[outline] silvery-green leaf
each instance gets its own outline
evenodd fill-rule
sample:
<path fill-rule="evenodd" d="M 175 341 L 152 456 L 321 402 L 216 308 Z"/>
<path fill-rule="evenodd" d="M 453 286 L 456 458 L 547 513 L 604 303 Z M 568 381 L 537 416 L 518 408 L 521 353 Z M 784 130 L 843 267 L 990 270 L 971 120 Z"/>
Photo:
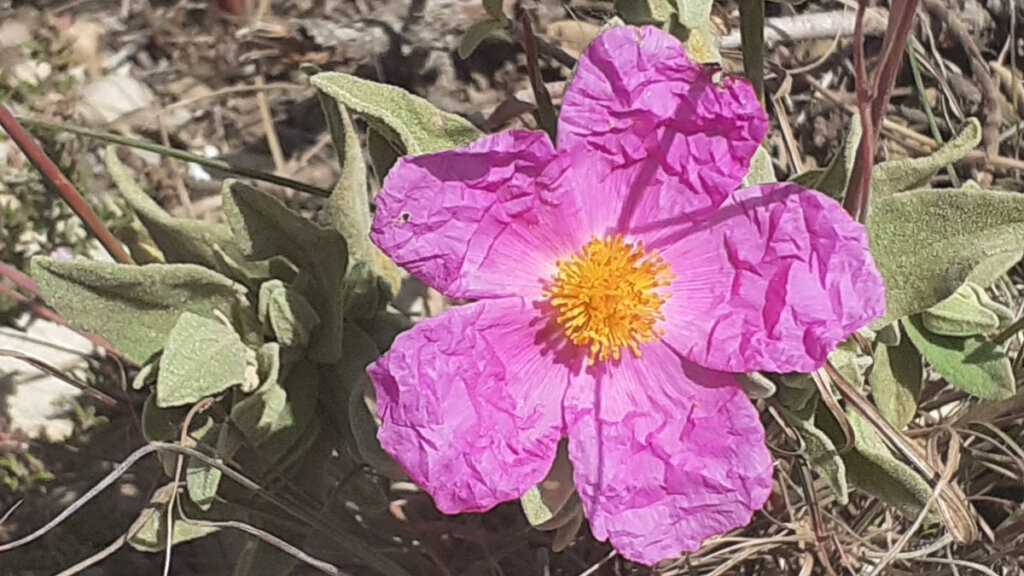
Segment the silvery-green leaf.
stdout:
<path fill-rule="evenodd" d="M 274 279 L 263 283 L 260 288 L 258 307 L 260 322 L 269 327 L 280 344 L 287 348 L 302 348 L 310 341 L 310 335 L 320 321 L 316 312 L 301 294 L 288 288 L 279 280 Z"/>
<path fill-rule="evenodd" d="M 503 0 L 483 0 L 483 6 L 488 15 L 497 20 L 502 20 L 506 18 L 504 11 L 504 4 Z"/>
<path fill-rule="evenodd" d="M 145 552 L 162 552 L 167 546 L 167 515 L 168 505 L 174 488 L 173 484 L 167 484 L 156 491 L 151 498 L 150 502 L 135 521 L 128 532 L 131 536 L 128 540 L 128 544 L 137 550 Z M 194 524 L 181 520 L 175 510 L 173 518 L 171 540 L 173 544 L 179 544 L 200 538 L 218 531 L 218 528 Z M 187 514 L 191 517 L 199 510 L 188 510 Z M 183 502 L 184 507 L 189 508 L 187 504 Z"/>
<path fill-rule="evenodd" d="M 980 336 L 952 337 L 935 334 L 926 329 L 919 315 L 902 320 L 907 335 L 929 364 L 953 386 L 980 398 L 991 400 L 1005 399 L 1013 395 L 1017 389 L 1010 360 L 1001 347 Z"/>
<path fill-rule="evenodd" d="M 748 397 L 756 399 L 764 398 L 768 398 L 776 394 L 777 387 L 773 381 L 759 372 L 751 372 L 747 373 L 739 373 L 734 376 Z"/>
<path fill-rule="evenodd" d="M 740 186 L 742 188 L 768 183 L 776 182 L 776 179 L 771 157 L 767 150 L 762 146 L 758 146 L 753 155 L 750 162 L 750 166 L 746 176 L 742 180 Z"/>
<path fill-rule="evenodd" d="M 779 413 L 801 438 L 803 446 L 803 456 L 813 471 L 826 481 L 840 504 L 845 506 L 848 502 L 848 489 L 845 465 L 830 437 L 821 430 L 814 424 L 813 415 L 803 417 L 780 406 Z"/>
<path fill-rule="evenodd" d="M 826 168 L 808 171 L 794 176 L 791 181 L 807 188 L 819 191 L 841 202 L 844 197 L 861 139 L 862 128 L 858 115 L 851 118 L 847 134 L 843 145 Z"/>
<path fill-rule="evenodd" d="M 142 366 L 132 381 L 132 388 L 136 390 L 141 390 L 147 386 L 156 382 L 159 366 L 159 361 L 155 360 Z"/>
<path fill-rule="evenodd" d="M 957 190 L 919 190 L 873 199 L 867 229 L 871 253 L 884 280 L 886 296 L 886 313 L 871 326 L 883 326 L 897 319 L 928 309 L 951 295 L 969 278 L 981 285 L 986 285 L 1003 273 L 1024 253 L 1024 194 L 982 190 L 961 189 Z M 978 272 L 983 270 L 985 278 L 978 277 Z"/>
<path fill-rule="evenodd" d="M 215 499 L 222 475 L 221 469 L 196 458 L 188 457 L 185 472 L 185 482 L 189 499 L 201 510 L 209 510 Z M 214 446 L 223 424 L 212 424 L 211 418 L 211 425 L 205 428 L 202 433 L 195 438 L 204 445 Z"/>
<path fill-rule="evenodd" d="M 880 414 L 898 430 L 905 428 L 913 418 L 916 412 L 923 381 L 923 369 L 921 356 L 910 340 L 905 338 L 896 346 L 878 345 L 875 350 L 874 363 L 869 379 L 871 385 L 874 402 Z"/>
<path fill-rule="evenodd" d="M 977 118 L 969 118 L 959 134 L 933 153 L 925 157 L 896 160 L 883 162 L 874 167 L 871 180 L 872 194 L 881 197 L 918 188 L 927 187 L 932 177 L 944 167 L 960 160 L 978 145 L 981 140 L 981 126 Z"/>
<path fill-rule="evenodd" d="M 114 147 L 108 147 L 105 154 L 105 163 L 112 180 L 127 203 L 169 263 L 191 263 L 220 271 L 214 251 L 217 247 L 235 257 L 240 254 L 228 226 L 195 220 L 174 218 L 168 214 L 133 181 L 126 168 L 119 160 Z"/>
<path fill-rule="evenodd" d="M 253 259 L 265 259 L 277 256 L 284 256 L 315 278 L 316 290 L 310 299 L 320 317 L 321 323 L 313 336 L 310 355 L 315 361 L 328 364 L 337 361 L 341 354 L 341 346 L 345 288 L 344 281 L 348 260 L 348 249 L 345 240 L 337 230 L 323 228 L 290 210 L 274 197 L 244 184 L 228 181 L 224 188 L 224 213 L 244 251 Z"/>
<path fill-rule="evenodd" d="M 929 331 L 940 335 L 965 337 L 983 334 L 997 329 L 1000 324 L 1000 317 L 984 305 L 991 301 L 980 287 L 976 291 L 973 283 L 967 282 L 949 297 L 921 313 L 922 324 Z M 981 301 L 984 296 L 985 302 Z"/>
<path fill-rule="evenodd" d="M 581 506 L 572 477 L 573 468 L 568 456 L 567 443 L 564 439 L 559 444 L 550 470 L 542 481 L 528 490 L 520 499 L 521 506 L 527 519 L 533 527 L 543 530 L 553 530 L 561 527 L 570 522 Z"/>
<path fill-rule="evenodd" d="M 855 436 L 855 448 L 843 455 L 847 470 L 848 479 L 860 489 L 897 509 L 908 519 L 913 519 L 919 516 L 932 493 L 931 486 L 910 467 L 897 459 L 888 448 L 876 430 L 856 413 L 848 412 L 847 417 Z M 938 519 L 934 509 L 929 515 L 930 520 Z"/>
<path fill-rule="evenodd" d="M 245 378 L 247 349 L 236 332 L 221 322 L 184 311 L 170 332 L 161 359 L 156 389 L 157 405 L 162 408 L 193 404 L 206 397 L 215 395 L 243 382 Z"/>
<path fill-rule="evenodd" d="M 383 184 L 384 180 L 391 168 L 396 162 L 401 155 L 394 145 L 378 131 L 371 127 L 367 129 L 367 148 L 374 174 L 376 177 L 378 184 Z"/>
<path fill-rule="evenodd" d="M 887 346 L 898 346 L 902 340 L 900 327 L 898 322 L 894 322 L 878 329 L 877 333 L 877 342 L 878 342 Z"/>
<path fill-rule="evenodd" d="M 675 0 L 676 9 L 680 23 L 692 30 L 706 27 L 709 23 L 713 4 L 712 0 Z"/>
<path fill-rule="evenodd" d="M 218 311 L 228 318 L 233 318 L 235 309 L 244 298 L 244 288 L 208 269 L 190 264 L 158 264 L 143 266 L 123 265 L 83 260 L 59 261 L 37 256 L 32 262 L 32 275 L 48 303 L 75 328 L 100 335 L 130 360 L 142 365 L 162 348 L 169 333 L 181 314 L 186 311 L 209 318 L 215 318 Z"/>
<path fill-rule="evenodd" d="M 345 107 L 359 115 L 363 116 L 372 127 L 393 142 L 400 145 L 406 154 L 417 155 L 464 146 L 480 137 L 482 133 L 460 116 L 441 111 L 425 100 L 397 87 L 373 82 L 346 74 L 331 72 L 323 72 L 312 77 L 311 82 L 315 87 L 334 98 Z"/>
<path fill-rule="evenodd" d="M 867 372 L 871 368 L 872 358 L 862 350 L 856 341 L 851 337 L 838 344 L 828 357 L 833 366 L 852 384 L 859 389 L 863 388 Z"/>
<path fill-rule="evenodd" d="M 457 52 L 460 58 L 465 59 L 469 57 L 483 40 L 492 33 L 505 28 L 506 24 L 504 18 L 500 20 L 491 18 L 474 23 L 466 32 L 460 42 Z"/>
<path fill-rule="evenodd" d="M 660 25 L 674 17 L 676 2 L 672 0 L 614 0 L 614 11 L 625 23 L 633 25 Z"/>

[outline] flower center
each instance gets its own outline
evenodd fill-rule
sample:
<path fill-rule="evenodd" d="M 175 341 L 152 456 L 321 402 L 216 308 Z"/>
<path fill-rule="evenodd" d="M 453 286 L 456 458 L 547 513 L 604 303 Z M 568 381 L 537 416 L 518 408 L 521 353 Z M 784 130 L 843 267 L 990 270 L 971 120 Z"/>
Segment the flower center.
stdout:
<path fill-rule="evenodd" d="M 589 363 L 620 358 L 620 350 L 627 346 L 635 356 L 640 357 L 639 344 L 656 340 L 665 332 L 655 325 L 664 318 L 660 307 L 670 295 L 657 289 L 669 284 L 674 276 L 656 250 L 646 253 L 641 242 L 635 244 L 624 242 L 621 234 L 600 239 L 593 237 L 571 259 L 557 262 L 558 271 L 550 288 L 543 293 L 557 311 L 557 321 L 573 344 L 590 348 Z"/>

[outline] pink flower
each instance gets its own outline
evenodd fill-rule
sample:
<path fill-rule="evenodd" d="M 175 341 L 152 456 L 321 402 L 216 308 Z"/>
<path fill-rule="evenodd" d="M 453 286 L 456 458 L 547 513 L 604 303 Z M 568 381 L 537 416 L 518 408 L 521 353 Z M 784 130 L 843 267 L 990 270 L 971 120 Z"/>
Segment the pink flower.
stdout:
<path fill-rule="evenodd" d="M 423 321 L 396 339 L 391 350 L 368 369 L 377 392 L 381 444 L 446 513 L 481 511 L 519 496 L 547 474 L 560 439 L 567 435 L 574 479 L 594 536 L 610 541 L 626 558 L 649 564 L 697 548 L 703 540 L 747 523 L 771 491 L 772 465 L 757 412 L 730 373 L 750 371 L 810 371 L 820 366 L 836 343 L 883 312 L 883 286 L 867 248 L 865 232 L 831 199 L 786 182 L 736 190 L 766 130 L 766 119 L 748 84 L 689 61 L 677 40 L 653 28 L 616 27 L 598 36 L 582 57 L 563 101 L 556 149 L 543 133 L 517 130 L 484 137 L 465 148 L 399 160 L 378 195 L 371 239 L 400 265 L 448 297 L 477 300 Z"/>

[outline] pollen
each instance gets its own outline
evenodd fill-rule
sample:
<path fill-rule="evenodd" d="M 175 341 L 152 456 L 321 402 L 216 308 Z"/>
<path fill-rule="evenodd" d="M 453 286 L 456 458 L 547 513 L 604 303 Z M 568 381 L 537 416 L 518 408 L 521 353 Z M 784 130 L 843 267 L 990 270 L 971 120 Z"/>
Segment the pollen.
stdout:
<path fill-rule="evenodd" d="M 661 309 L 669 295 L 664 289 L 674 277 L 665 261 L 655 251 L 645 252 L 642 242 L 626 243 L 620 234 L 601 239 L 594 237 L 569 259 L 557 261 L 557 273 L 549 288 L 543 293 L 558 314 L 556 319 L 570 342 L 589 349 L 589 363 L 620 358 L 622 348 L 627 348 L 637 357 L 641 356 L 640 344 L 658 340 L 665 332 L 657 325 L 665 319 Z"/>

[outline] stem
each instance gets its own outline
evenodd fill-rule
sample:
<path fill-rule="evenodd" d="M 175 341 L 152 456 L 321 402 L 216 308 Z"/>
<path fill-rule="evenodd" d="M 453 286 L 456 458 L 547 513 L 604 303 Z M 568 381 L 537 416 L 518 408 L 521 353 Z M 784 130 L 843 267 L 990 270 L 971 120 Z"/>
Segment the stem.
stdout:
<path fill-rule="evenodd" d="M 122 246 L 79 193 L 60 171 L 55 164 L 14 117 L 4 104 L 0 104 L 0 124 L 33 165 L 42 175 L 46 183 L 57 192 L 83 222 L 88 230 L 95 236 L 113 259 L 122 264 L 133 264 L 132 259 Z"/>
<path fill-rule="evenodd" d="M 741 48 L 745 75 L 752 87 L 762 107 L 765 108 L 764 65 L 764 40 L 765 6 L 764 0 L 740 0 L 739 5 Z"/>
<path fill-rule="evenodd" d="M 928 100 L 919 68 L 911 37 L 907 37 L 906 50 L 910 67 L 915 85 L 921 105 L 925 112 L 933 139 L 940 144 L 944 143 L 942 136 L 935 119 L 931 105 Z M 959 188 L 960 184 L 952 165 L 947 165 L 946 170 L 953 184 L 954 188 Z"/>
<path fill-rule="evenodd" d="M 33 119 L 24 118 L 20 119 L 27 125 L 43 129 L 62 131 L 98 139 L 102 141 L 148 151 L 192 163 L 223 172 L 231 176 L 237 176 L 270 183 L 325 198 L 330 196 L 331 191 L 285 177 L 231 165 L 223 161 L 209 158 L 172 148 L 79 127 Z"/>
<path fill-rule="evenodd" d="M 556 142 L 557 119 L 553 104 L 540 72 L 536 39 L 533 33 L 529 14 L 524 11 L 521 17 L 522 32 L 520 37 L 526 54 L 528 72 L 537 107 L 537 115 L 541 128 L 548 133 L 552 143 Z"/>

